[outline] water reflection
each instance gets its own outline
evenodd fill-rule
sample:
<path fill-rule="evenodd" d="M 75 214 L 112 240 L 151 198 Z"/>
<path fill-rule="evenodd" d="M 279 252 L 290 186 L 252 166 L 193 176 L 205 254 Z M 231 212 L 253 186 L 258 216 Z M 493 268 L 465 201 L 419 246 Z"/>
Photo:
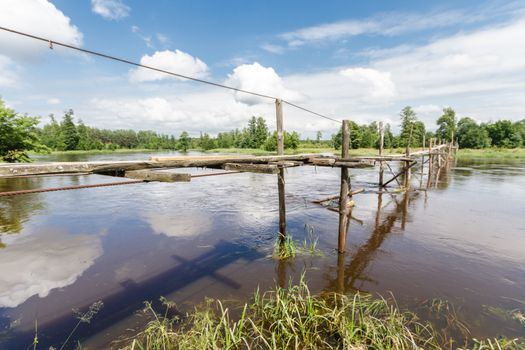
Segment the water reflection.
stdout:
<path fill-rule="evenodd" d="M 203 215 L 203 211 L 189 210 L 183 210 L 175 213 L 159 212 L 147 212 L 142 215 L 143 219 L 150 224 L 154 233 L 161 234 L 171 237 L 194 237 L 202 233 L 207 232 L 212 228 L 213 221 L 209 216 Z"/>
<path fill-rule="evenodd" d="M 172 266 L 158 273 L 141 280 L 137 280 L 130 278 L 120 282 L 120 288 L 106 295 L 102 299 L 104 306 L 96 316 L 96 320 L 87 327 L 79 328 L 75 334 L 75 338 L 82 339 L 102 331 L 121 321 L 134 315 L 136 311 L 141 309 L 145 300 L 152 301 L 154 308 L 161 310 L 162 306 L 159 301 L 160 296 L 167 296 L 190 285 L 203 278 L 210 278 L 230 289 L 238 289 L 242 286 L 240 279 L 225 275 L 219 272 L 223 268 L 234 263 L 238 260 L 253 261 L 263 257 L 263 254 L 245 245 L 234 242 L 220 241 L 205 252 L 192 258 L 186 258 L 178 254 L 172 255 Z M 55 315 L 46 322 L 41 322 L 42 316 L 39 320 L 39 346 L 45 348 L 54 345 L 66 338 L 74 322 L 74 316 L 69 313 L 59 317 Z M 0 339 L 0 347 L 9 348 L 20 348 L 29 344 L 35 332 L 31 327 L 33 320 L 26 320 L 30 324 L 17 327 L 12 330 L 10 339 Z M 91 304 L 92 298 L 78 303 L 76 307 L 81 310 L 85 309 Z M 8 324 L 15 321 L 7 319 L 3 322 Z"/>
<path fill-rule="evenodd" d="M 24 195 L 9 197 L 0 197 L 0 233 L 18 233 L 22 231 L 24 222 L 25 222 L 38 212 L 43 210 L 45 206 L 39 194 L 32 194 L 30 195 Z M 41 187 L 42 178 L 35 177 L 29 178 L 22 178 L 0 179 L 0 192 L 5 192 L 26 189 L 31 189 Z M 1 239 L 0 241 L 0 247 L 2 247 Z"/>
<path fill-rule="evenodd" d="M 31 297 L 37 295 L 42 298 L 46 297 L 52 289 L 64 287 L 73 284 L 79 276 L 93 264 L 95 259 L 103 253 L 100 238 L 96 236 L 79 234 L 73 235 L 58 231 L 44 231 L 22 236 L 6 238 L 10 241 L 0 254 L 0 307 L 15 307 L 21 304 Z"/>
<path fill-rule="evenodd" d="M 360 287 L 356 285 L 356 281 L 366 281 L 370 283 L 371 279 L 365 275 L 366 268 L 373 259 L 376 252 L 380 247 L 398 220 L 400 221 L 401 229 L 405 230 L 409 205 L 411 200 L 418 197 L 420 192 L 406 191 L 402 196 L 402 200 L 399 202 L 394 194 L 387 193 L 391 198 L 394 208 L 383 217 L 381 213 L 383 209 L 382 205 L 384 193 L 377 193 L 377 208 L 375 216 L 374 227 L 369 238 L 364 244 L 360 245 L 356 252 L 348 255 L 351 259 L 346 263 L 345 254 L 340 254 L 337 258 L 337 274 L 335 279 L 329 280 L 325 290 L 333 291 L 334 290 L 343 293 L 358 290 Z M 349 236 L 351 233 L 351 228 L 349 228 Z"/>

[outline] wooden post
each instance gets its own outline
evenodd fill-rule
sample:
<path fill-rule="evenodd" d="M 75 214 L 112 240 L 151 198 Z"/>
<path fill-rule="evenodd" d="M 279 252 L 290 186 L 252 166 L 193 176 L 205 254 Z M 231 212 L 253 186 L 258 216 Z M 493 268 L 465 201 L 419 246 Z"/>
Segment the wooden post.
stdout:
<path fill-rule="evenodd" d="M 380 141 L 379 146 L 379 156 L 383 156 L 384 144 L 384 127 L 383 122 L 379 122 Z M 380 163 L 379 174 L 379 186 L 383 186 L 383 175 L 384 173 L 383 162 L 381 159 Z"/>
<path fill-rule="evenodd" d="M 404 187 L 408 189 L 410 187 L 411 173 L 410 161 L 405 161 L 405 176 Z M 405 152 L 405 155 L 408 159 L 410 156 L 410 144 L 407 144 Z"/>
<path fill-rule="evenodd" d="M 433 140 L 432 137 L 429 141 L 429 145 L 428 152 L 429 152 L 428 169 L 427 188 L 430 186 L 431 182 L 433 166 L 433 161 L 434 161 L 432 153 L 432 150 Z"/>
<path fill-rule="evenodd" d="M 278 99 L 277 98 L 275 102 L 276 106 L 276 117 L 277 139 L 277 155 L 284 155 L 284 142 L 283 121 L 283 117 L 282 100 Z"/>
<path fill-rule="evenodd" d="M 286 234 L 286 219 L 285 196 L 285 188 L 284 171 L 284 167 L 280 167 L 278 175 L 278 186 L 279 208 L 279 232 L 281 241 L 284 241 Z M 284 144 L 283 121 L 283 117 L 282 102 L 280 99 L 276 99 L 275 103 L 276 105 L 276 116 L 277 138 L 277 155 L 284 155 Z"/>
<path fill-rule="evenodd" d="M 350 185 L 349 184 L 349 175 L 348 168 L 343 166 L 341 169 L 341 184 L 339 202 L 339 225 L 338 248 L 338 253 L 344 253 L 346 245 L 346 238 L 348 227 L 348 197 Z M 349 158 L 349 147 L 350 139 L 349 120 L 343 120 L 342 129 L 342 158 Z"/>
<path fill-rule="evenodd" d="M 424 171 L 424 159 L 425 157 L 423 153 L 421 156 L 421 163 L 420 168 L 421 166 L 420 173 L 420 189 L 422 186 L 423 177 Z M 422 151 L 424 151 L 426 143 L 426 136 L 427 135 L 423 134 L 423 140 Z"/>

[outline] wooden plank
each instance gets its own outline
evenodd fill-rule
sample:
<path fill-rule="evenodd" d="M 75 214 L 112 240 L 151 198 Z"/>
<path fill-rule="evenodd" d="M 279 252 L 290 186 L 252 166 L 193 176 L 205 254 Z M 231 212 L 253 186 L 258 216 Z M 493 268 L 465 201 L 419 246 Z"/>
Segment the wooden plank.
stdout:
<path fill-rule="evenodd" d="M 331 166 L 335 163 L 335 159 L 333 158 L 316 158 L 314 157 L 309 160 L 313 165 L 322 166 Z"/>
<path fill-rule="evenodd" d="M 219 157 L 176 157 L 170 158 L 166 157 L 161 160 L 116 161 L 69 162 L 39 163 L 30 163 L 0 164 L 0 177 L 26 175 L 51 174 L 86 172 L 93 173 L 116 173 L 134 170 L 158 168 L 204 167 L 220 167 L 226 163 L 243 163 L 264 164 L 269 162 L 288 161 L 306 161 L 314 155 L 310 154 L 304 154 L 302 155 L 262 156 L 255 156 L 239 157 L 235 156 Z"/>
<path fill-rule="evenodd" d="M 275 162 L 270 162 L 267 164 L 272 165 L 277 165 L 277 166 L 286 168 L 291 167 L 295 167 L 304 165 L 304 162 L 298 161 L 279 161 Z"/>
<path fill-rule="evenodd" d="M 150 170 L 132 170 L 130 171 L 126 171 L 124 176 L 127 178 L 144 180 L 146 181 L 169 182 L 190 182 L 192 176 L 188 173 L 180 173 L 160 171 Z"/>
<path fill-rule="evenodd" d="M 252 173 L 275 174 L 279 174 L 279 167 L 276 165 L 254 164 L 231 163 L 227 163 L 223 165 L 223 169 L 230 171 L 252 172 Z"/>
<path fill-rule="evenodd" d="M 332 165 L 335 167 L 357 168 L 363 168 L 374 167 L 374 164 L 370 162 L 360 161 L 362 162 L 351 162 L 337 161 Z"/>

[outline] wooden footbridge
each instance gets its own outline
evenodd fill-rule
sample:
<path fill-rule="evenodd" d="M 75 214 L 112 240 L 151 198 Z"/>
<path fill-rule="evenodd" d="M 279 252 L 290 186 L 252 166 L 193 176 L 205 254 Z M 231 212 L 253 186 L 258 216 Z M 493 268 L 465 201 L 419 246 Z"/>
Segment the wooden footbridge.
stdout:
<path fill-rule="evenodd" d="M 380 147 L 378 156 L 349 157 L 350 136 L 348 119 L 343 121 L 342 144 L 342 156 L 312 154 L 284 155 L 284 144 L 282 124 L 282 105 L 280 100 L 276 100 L 277 130 L 277 155 L 267 156 L 199 156 L 153 157 L 147 160 L 133 161 L 107 161 L 18 164 L 0 164 L 0 179 L 7 178 L 85 174 L 100 174 L 127 178 L 131 180 L 101 184 L 25 190 L 6 192 L 0 192 L 0 196 L 12 196 L 40 192 L 67 190 L 104 186 L 110 186 L 154 181 L 167 182 L 186 182 L 195 177 L 225 175 L 246 172 L 277 175 L 279 215 L 279 234 L 282 239 L 286 234 L 285 169 L 290 167 L 307 166 L 337 167 L 341 169 L 341 183 L 339 195 L 335 195 L 315 201 L 317 203 L 338 200 L 339 228 L 338 250 L 341 254 L 345 251 L 347 231 L 351 208 L 354 204 L 352 197 L 363 190 L 351 190 L 349 168 L 374 167 L 378 162 L 379 166 L 378 188 L 385 188 L 394 181 L 405 190 L 410 190 L 411 169 L 418 163 L 422 170 L 427 163 L 427 187 L 436 181 L 441 170 L 454 155 L 457 146 L 452 143 L 443 143 L 430 140 L 428 148 L 412 152 L 407 146 L 405 154 L 383 154 L 383 128 L 380 122 Z M 166 169 L 185 168 L 200 167 L 221 169 L 225 171 L 197 175 L 181 172 L 167 172 Z M 389 163 L 400 161 L 403 165 L 401 171 L 395 173 Z M 385 170 L 390 171 L 391 177 L 385 181 Z M 403 178 L 403 184 L 398 178 Z"/>

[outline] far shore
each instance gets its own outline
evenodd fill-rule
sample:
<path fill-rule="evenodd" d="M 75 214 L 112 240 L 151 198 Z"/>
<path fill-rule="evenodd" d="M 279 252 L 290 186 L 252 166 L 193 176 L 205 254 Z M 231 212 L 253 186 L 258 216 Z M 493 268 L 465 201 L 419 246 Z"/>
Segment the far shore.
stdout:
<path fill-rule="evenodd" d="M 520 159 L 525 158 L 525 148 L 503 149 L 505 148 L 489 148 L 485 149 L 458 149 L 457 156 L 458 159 L 497 159 L 501 158 L 512 159 Z M 75 155 L 133 153 L 153 153 L 174 151 L 178 150 L 160 149 L 120 149 L 112 150 L 84 150 L 62 151 L 52 151 L 50 155 Z M 263 149 L 223 148 L 219 148 L 204 151 L 200 149 L 190 149 L 186 152 L 220 153 L 229 154 L 268 155 L 275 154 L 275 152 L 267 151 Z M 308 147 L 300 147 L 296 149 L 289 149 L 285 150 L 285 154 L 294 154 L 323 153 L 340 154 L 340 151 L 333 148 L 325 147 L 314 148 Z M 371 148 L 350 149 L 350 156 L 369 156 L 378 154 L 378 150 Z M 383 154 L 402 154 L 406 151 L 400 147 L 396 149 L 385 149 Z M 413 151 L 420 150 L 423 148 L 414 148 Z M 30 155 L 38 155 L 31 151 Z"/>

